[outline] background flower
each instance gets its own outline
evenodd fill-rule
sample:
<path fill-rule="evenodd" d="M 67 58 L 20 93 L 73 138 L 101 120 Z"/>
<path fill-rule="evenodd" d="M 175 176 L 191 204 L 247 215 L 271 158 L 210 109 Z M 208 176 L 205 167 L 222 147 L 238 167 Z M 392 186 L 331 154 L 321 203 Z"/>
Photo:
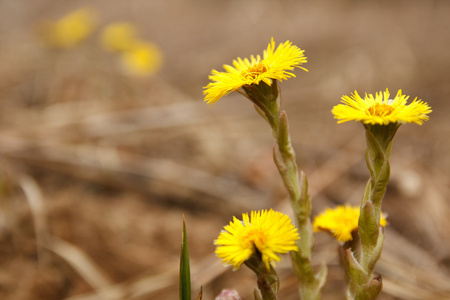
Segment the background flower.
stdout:
<path fill-rule="evenodd" d="M 158 47 L 153 43 L 141 41 L 134 43 L 130 50 L 121 53 L 121 59 L 122 65 L 126 72 L 130 73 L 131 75 L 142 76 L 151 75 L 157 72 L 160 68 L 162 64 L 163 58 L 162 53 Z"/>
<path fill-rule="evenodd" d="M 41 30 L 42 36 L 47 45 L 56 48 L 70 48 L 78 44 L 91 35 L 96 26 L 97 21 L 95 12 L 91 9 L 87 8 L 81 8 L 66 15 L 56 22 L 49 21 L 42 23 Z"/>
<path fill-rule="evenodd" d="M 110 51 L 125 51 L 130 50 L 133 45 L 137 40 L 138 36 L 136 27 L 132 24 L 127 22 L 116 22 L 111 24 L 110 24 L 103 29 L 101 35 L 101 42 L 104 48 Z"/>

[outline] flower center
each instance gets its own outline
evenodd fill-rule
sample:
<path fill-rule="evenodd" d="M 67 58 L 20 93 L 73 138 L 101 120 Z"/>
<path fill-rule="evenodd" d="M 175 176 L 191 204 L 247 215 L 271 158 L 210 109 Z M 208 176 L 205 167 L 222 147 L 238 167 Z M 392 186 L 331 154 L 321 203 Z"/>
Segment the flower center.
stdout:
<path fill-rule="evenodd" d="M 253 245 L 259 249 L 260 251 L 262 250 L 262 246 L 266 243 L 267 237 L 265 233 L 262 230 L 258 229 L 250 229 L 247 233 L 245 240 L 248 246 L 252 246 Z"/>
<path fill-rule="evenodd" d="M 263 62 L 258 62 L 250 67 L 246 70 L 242 72 L 242 76 L 243 76 L 247 79 L 253 80 L 255 79 L 261 74 L 268 71 L 267 70 L 267 69 Z"/>
<path fill-rule="evenodd" d="M 358 220 L 359 216 L 354 216 L 352 219 L 352 216 L 348 216 L 350 217 L 342 218 L 337 222 L 339 224 L 340 222 L 340 227 L 345 228 L 350 230 L 354 230 L 357 229 L 358 224 Z"/>
<path fill-rule="evenodd" d="M 394 111 L 394 107 L 388 104 L 380 104 L 378 103 L 368 108 L 368 113 L 373 116 L 379 116 L 381 117 L 389 115 Z"/>

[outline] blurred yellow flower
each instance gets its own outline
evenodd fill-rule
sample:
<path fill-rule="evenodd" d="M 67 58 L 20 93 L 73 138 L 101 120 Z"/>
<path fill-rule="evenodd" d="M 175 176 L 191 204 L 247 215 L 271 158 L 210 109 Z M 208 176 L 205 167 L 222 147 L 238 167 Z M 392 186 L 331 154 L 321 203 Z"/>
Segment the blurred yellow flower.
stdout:
<path fill-rule="evenodd" d="M 374 97 L 372 94 L 365 95 L 364 99 L 355 91 L 352 96 L 343 96 L 342 99 L 343 104 L 339 104 L 334 107 L 332 111 L 336 119 L 339 119 L 338 123 L 350 121 L 360 121 L 365 124 L 372 124 L 387 125 L 390 123 L 416 123 L 420 125 L 429 118 L 428 114 L 432 112 L 431 108 L 426 103 L 416 99 L 411 103 L 407 105 L 406 103 L 409 96 L 402 95 L 402 91 L 400 89 L 395 98 L 390 100 L 388 88 L 387 91 L 376 93 Z"/>
<path fill-rule="evenodd" d="M 140 76 L 151 75 L 155 73 L 160 69 L 162 64 L 163 58 L 162 54 L 159 48 L 154 44 L 148 42 L 140 41 L 134 43 L 131 49 L 122 53 L 121 58 L 122 64 L 126 72 L 130 73 L 131 75 Z"/>
<path fill-rule="evenodd" d="M 281 43 L 275 51 L 275 43 L 273 37 L 266 50 L 264 50 L 263 59 L 258 54 L 255 58 L 252 54 L 249 61 L 246 57 L 243 61 L 240 57 L 233 61 L 233 66 L 228 65 L 224 65 L 225 72 L 221 72 L 213 70 L 209 78 L 211 81 L 204 89 L 205 101 L 210 104 L 214 103 L 231 92 L 239 90 L 242 87 L 248 85 L 258 85 L 261 81 L 270 86 L 273 80 L 277 80 L 281 81 L 296 76 L 291 72 L 296 67 L 308 71 L 299 65 L 307 62 L 307 58 L 304 55 L 304 50 L 302 50 L 288 41 L 282 44 Z"/>
<path fill-rule="evenodd" d="M 360 212 L 360 207 L 356 206 L 344 205 L 346 206 L 338 206 L 333 209 L 328 208 L 323 212 L 315 217 L 313 223 L 313 228 L 315 232 L 324 231 L 332 233 L 335 238 L 339 241 L 346 242 L 352 240 L 352 232 L 358 230 L 358 223 Z M 381 213 L 380 223 L 382 226 L 386 226 L 386 219 Z"/>
<path fill-rule="evenodd" d="M 97 21 L 95 12 L 91 9 L 87 8 L 81 8 L 66 15 L 56 22 L 48 21 L 42 24 L 42 33 L 44 41 L 51 47 L 60 48 L 70 48 L 78 44 L 91 35 L 95 28 Z"/>
<path fill-rule="evenodd" d="M 288 216 L 279 212 L 276 212 L 272 210 L 252 211 L 250 219 L 247 213 L 242 214 L 243 219 L 242 221 L 234 217 L 232 222 L 224 228 L 215 242 L 217 256 L 222 259 L 223 263 L 227 265 L 231 265 L 237 269 L 258 250 L 261 253 L 263 261 L 268 269 L 271 261 L 280 261 L 280 257 L 276 253 L 286 253 L 290 251 L 299 251 L 295 241 L 300 238 L 296 228 Z"/>
<path fill-rule="evenodd" d="M 133 48 L 134 44 L 138 41 L 137 30 L 133 24 L 125 22 L 117 22 L 110 24 L 103 29 L 101 35 L 101 43 L 107 50 L 120 52 L 127 51 Z"/>

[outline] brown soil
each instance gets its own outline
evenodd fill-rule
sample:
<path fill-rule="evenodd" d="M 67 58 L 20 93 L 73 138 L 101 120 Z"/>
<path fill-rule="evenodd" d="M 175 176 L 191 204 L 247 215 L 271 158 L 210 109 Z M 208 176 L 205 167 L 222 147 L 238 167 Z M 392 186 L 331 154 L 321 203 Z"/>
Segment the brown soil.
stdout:
<path fill-rule="evenodd" d="M 371 93 L 389 88 L 393 94 L 400 88 L 404 93 L 427 101 L 433 109 L 430 120 L 421 126 L 407 124 L 401 127 L 396 137 L 391 161 L 392 175 L 382 209 L 389 215 L 384 251 L 375 271 L 383 275 L 384 289 L 379 299 L 450 299 L 450 175 L 449 143 L 450 87 L 450 1 L 366 1 L 346 0 L 300 1 L 180 1 L 71 1 L 65 5 L 59 1 L 39 0 L 30 2 L 3 0 L 0 8 L 0 299 L 90 300 L 99 299 L 176 299 L 178 295 L 178 271 L 183 214 L 187 225 L 194 297 L 203 285 L 203 299 L 212 299 L 224 288 L 236 288 L 244 299 L 253 299 L 254 275 L 243 267 L 235 272 L 223 267 L 214 254 L 213 241 L 233 216 L 256 209 L 272 207 L 290 213 L 285 191 L 272 160 L 272 139 L 270 130 L 245 98 L 234 92 L 210 108 L 203 102 L 202 87 L 206 85 L 211 69 L 219 69 L 234 58 L 260 54 L 273 36 L 277 43 L 289 40 L 306 51 L 308 73 L 296 70 L 296 77 L 282 83 L 283 105 L 290 118 L 292 138 L 300 168 L 308 175 L 315 214 L 326 207 L 345 203 L 358 204 L 368 177 L 364 159 L 364 132 L 356 122 L 337 125 L 330 112 L 341 96 L 355 91 Z M 117 56 L 102 50 L 97 39 L 101 28 L 112 21 L 130 21 L 139 28 L 142 36 L 160 46 L 164 54 L 164 67 L 156 76 L 136 78 L 122 73 L 116 62 Z M 55 19 L 72 10 L 90 4 L 99 14 L 99 28 L 90 39 L 74 48 L 62 51 L 45 48 L 37 37 L 42 19 Z M 337 243 L 330 237 L 320 232 L 316 237 L 314 264 L 330 266 L 323 299 L 344 299 L 345 284 L 337 256 Z M 280 299 L 299 299 L 295 278 L 286 257 L 277 267 L 281 280 Z"/>

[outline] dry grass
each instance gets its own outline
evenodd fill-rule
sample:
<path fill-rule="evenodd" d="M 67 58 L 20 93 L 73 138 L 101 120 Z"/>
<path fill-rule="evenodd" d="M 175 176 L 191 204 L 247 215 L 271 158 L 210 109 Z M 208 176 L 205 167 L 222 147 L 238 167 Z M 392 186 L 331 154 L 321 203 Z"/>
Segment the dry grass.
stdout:
<path fill-rule="evenodd" d="M 421 127 L 414 125 L 403 126 L 397 135 L 392 157 L 392 177 L 382 209 L 389 214 L 384 252 L 376 270 L 383 275 L 384 289 L 380 299 L 450 299 L 450 202 L 449 152 L 450 42 L 450 4 L 446 1 L 371 1 L 329 0 L 300 3 L 296 1 L 96 1 L 94 7 L 101 16 L 101 26 L 116 20 L 127 20 L 137 24 L 145 37 L 160 45 L 165 55 L 165 66 L 157 76 L 137 79 L 121 74 L 113 56 L 100 49 L 97 40 L 98 32 L 83 45 L 65 52 L 42 48 L 35 35 L 37 21 L 55 17 L 87 3 L 78 0 L 64 6 L 58 2 L 41 0 L 30 3 L 8 0 L 0 4 L 0 213 L 0 299 L 78 299 L 177 299 L 182 213 L 186 217 L 192 264 L 193 291 L 203 286 L 203 299 L 212 299 L 223 288 L 235 287 L 246 299 L 252 299 L 253 274 L 244 269 L 234 272 L 224 268 L 214 254 L 212 242 L 232 216 L 254 209 L 273 207 L 289 213 L 284 190 L 271 158 L 272 142 L 269 129 L 241 96 L 232 94 L 211 109 L 202 102 L 202 89 L 212 68 L 219 68 L 236 57 L 260 53 L 273 35 L 277 43 L 288 39 L 307 51 L 309 73 L 297 72 L 297 77 L 282 84 L 284 106 L 289 115 L 299 164 L 309 178 L 315 214 L 324 207 L 348 202 L 358 204 L 368 175 L 363 160 L 364 145 L 363 132 L 357 124 L 336 125 L 329 112 L 342 96 L 354 90 L 374 92 L 388 87 L 421 98 L 432 106 L 431 120 Z M 315 264 L 328 263 L 330 271 L 323 299 L 343 299 L 344 285 L 334 240 L 318 233 L 314 257 Z M 298 299 L 295 281 L 286 258 L 279 266 L 282 299 Z"/>

